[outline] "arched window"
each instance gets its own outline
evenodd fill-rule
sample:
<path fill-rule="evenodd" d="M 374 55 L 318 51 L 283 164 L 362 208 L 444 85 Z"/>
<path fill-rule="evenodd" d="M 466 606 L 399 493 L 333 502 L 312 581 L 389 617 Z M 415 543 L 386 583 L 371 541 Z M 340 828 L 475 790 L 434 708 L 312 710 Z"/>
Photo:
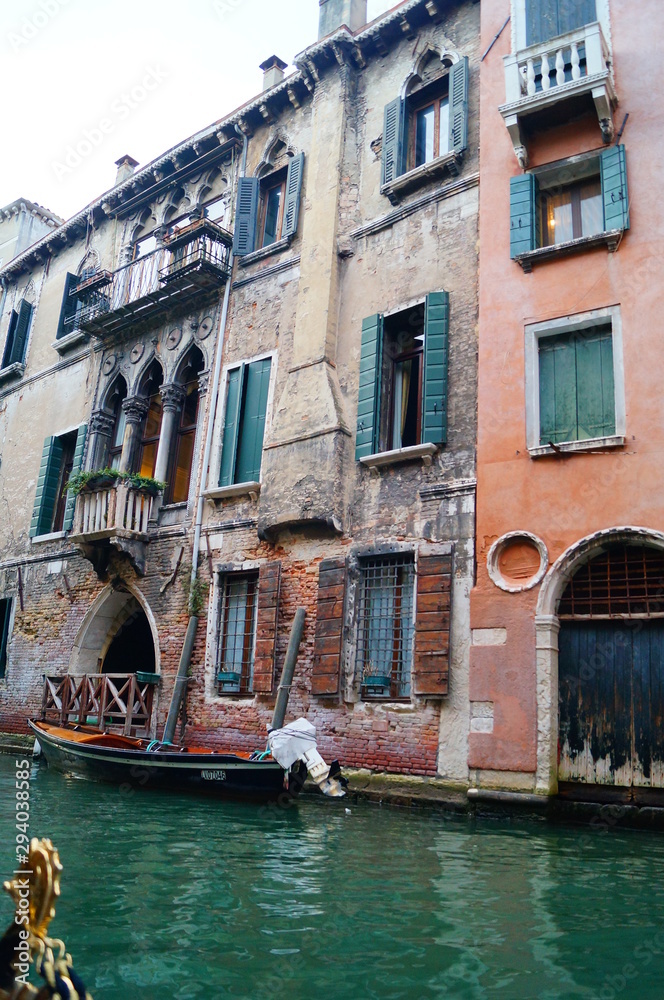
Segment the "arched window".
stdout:
<path fill-rule="evenodd" d="M 140 394 L 148 399 L 148 411 L 143 426 L 136 470 L 141 476 L 154 477 L 163 412 L 160 389 L 163 382 L 163 372 L 159 364 L 155 359 L 148 370 L 141 384 Z"/>
<path fill-rule="evenodd" d="M 166 495 L 166 503 L 179 503 L 187 501 L 192 470 L 199 403 L 199 386 L 198 377 L 204 366 L 204 360 L 199 348 L 193 348 L 186 357 L 178 375 L 177 380 L 185 389 L 185 398 L 180 413 L 180 418 L 171 452 L 172 456 Z"/>
<path fill-rule="evenodd" d="M 123 377 L 119 376 L 114 384 L 106 402 L 106 408 L 113 414 L 113 425 L 108 447 L 106 466 L 115 469 L 119 468 L 124 438 L 126 419 L 122 404 L 127 395 L 127 386 Z"/>

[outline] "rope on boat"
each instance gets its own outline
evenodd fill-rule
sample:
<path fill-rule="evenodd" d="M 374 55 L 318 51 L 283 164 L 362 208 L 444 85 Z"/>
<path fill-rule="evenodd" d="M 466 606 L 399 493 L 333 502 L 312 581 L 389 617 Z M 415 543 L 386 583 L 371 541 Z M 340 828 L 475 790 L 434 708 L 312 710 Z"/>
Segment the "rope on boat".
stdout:
<path fill-rule="evenodd" d="M 91 996 L 87 990 L 84 983 L 73 969 L 71 955 L 64 953 L 64 946 L 60 949 L 60 954 L 56 960 L 52 948 L 46 945 L 37 969 L 39 974 L 46 982 L 49 997 L 53 1000 L 92 1000 Z M 53 942 L 59 944 L 62 942 Z"/>

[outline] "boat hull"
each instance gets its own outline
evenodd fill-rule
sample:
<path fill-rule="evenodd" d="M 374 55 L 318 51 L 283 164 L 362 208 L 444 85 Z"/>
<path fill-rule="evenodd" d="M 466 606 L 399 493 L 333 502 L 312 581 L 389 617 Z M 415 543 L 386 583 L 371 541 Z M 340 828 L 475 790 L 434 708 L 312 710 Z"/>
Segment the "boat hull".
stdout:
<path fill-rule="evenodd" d="M 116 738 L 117 746 L 105 746 L 86 741 L 73 731 L 70 739 L 65 729 L 29 721 L 30 725 L 40 743 L 42 754 L 49 766 L 62 772 L 127 787 L 193 792 L 225 798 L 242 798 L 268 801 L 277 799 L 282 795 L 292 795 L 295 789 L 288 790 L 288 776 L 275 760 L 250 760 L 238 755 L 212 752 L 201 753 L 178 750 L 149 750 L 129 747 L 132 741 Z M 125 741 L 128 748 L 120 746 Z"/>

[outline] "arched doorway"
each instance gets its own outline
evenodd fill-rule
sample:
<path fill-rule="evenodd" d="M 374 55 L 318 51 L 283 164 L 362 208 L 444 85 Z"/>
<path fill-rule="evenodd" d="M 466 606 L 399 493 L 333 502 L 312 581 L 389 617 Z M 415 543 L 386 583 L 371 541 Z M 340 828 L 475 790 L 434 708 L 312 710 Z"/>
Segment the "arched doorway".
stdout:
<path fill-rule="evenodd" d="M 559 711 L 558 746 L 559 759 L 558 776 L 560 794 L 597 798 L 651 801 L 664 795 L 664 775 L 664 747 L 662 743 L 662 721 L 664 717 L 664 550 L 646 545 L 608 539 L 582 564 L 576 567 L 561 596 L 559 605 L 558 668 Z"/>
<path fill-rule="evenodd" d="M 125 673 L 139 671 L 149 673 L 155 673 L 155 655 L 153 639 L 147 617 L 142 608 L 131 609 L 131 602 L 129 602 L 130 615 L 116 631 L 104 656 L 101 669 L 103 673 Z"/>
<path fill-rule="evenodd" d="M 86 615 L 74 644 L 69 670 L 71 674 L 114 673 L 131 673 L 137 671 L 149 673 L 159 673 L 159 651 L 155 641 L 156 629 L 149 608 L 124 584 L 106 587 L 96 599 Z"/>

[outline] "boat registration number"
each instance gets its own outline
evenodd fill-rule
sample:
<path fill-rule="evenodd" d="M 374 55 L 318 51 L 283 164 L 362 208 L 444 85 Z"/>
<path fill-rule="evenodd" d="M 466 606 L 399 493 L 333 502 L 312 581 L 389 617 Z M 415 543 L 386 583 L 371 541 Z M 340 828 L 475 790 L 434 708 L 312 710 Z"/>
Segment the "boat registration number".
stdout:
<path fill-rule="evenodd" d="M 201 776 L 204 780 L 208 780 L 223 781 L 227 779 L 227 775 L 225 770 L 216 769 L 214 770 L 211 769 L 207 770 L 201 770 Z"/>

